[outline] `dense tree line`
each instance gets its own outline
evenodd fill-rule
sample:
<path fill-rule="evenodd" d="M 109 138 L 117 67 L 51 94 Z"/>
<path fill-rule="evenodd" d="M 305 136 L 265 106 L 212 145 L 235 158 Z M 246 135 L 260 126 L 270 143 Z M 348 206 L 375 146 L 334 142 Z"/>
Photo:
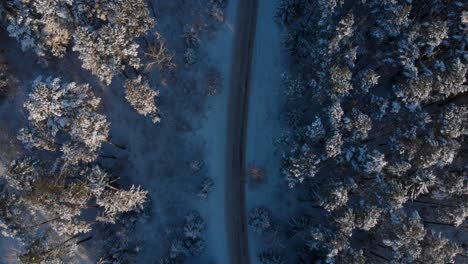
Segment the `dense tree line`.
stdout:
<path fill-rule="evenodd" d="M 133 185 L 129 190 L 120 189 L 116 182 L 118 180 L 96 162 L 103 142 L 111 143 L 108 139 L 110 124 L 104 115 L 98 113 L 100 98 L 96 97 L 88 84 L 65 83 L 59 78 L 49 77 L 45 79 L 39 77 L 32 84 L 33 88 L 23 107 L 27 111 L 29 124 L 19 131 L 18 138 L 29 152 L 11 162 L 6 171 L 0 175 L 0 194 L 2 205 L 0 216 L 0 230 L 3 235 L 17 239 L 24 249 L 19 256 L 21 263 L 66 263 L 75 261 L 78 254 L 78 245 L 92 237 L 94 225 L 106 228 L 111 224 L 122 233 L 137 220 L 136 215 L 141 212 L 147 199 L 147 192 Z M 115 263 L 120 263 L 129 257 L 125 242 L 104 252 L 103 259 Z M 50 156 L 38 151 L 48 151 Z M 56 158 L 58 150 L 63 154 Z"/>
<path fill-rule="evenodd" d="M 15 238 L 24 246 L 25 250 L 19 257 L 23 263 L 56 263 L 73 261 L 77 255 L 76 247 L 79 241 L 92 231 L 94 225 L 114 224 L 123 220 L 132 221 L 128 214 L 141 211 L 146 200 L 147 192 L 133 186 L 128 190 L 120 189 L 115 183 L 116 178 L 97 165 L 83 167 L 71 166 L 61 166 L 57 163 L 51 165 L 46 162 L 29 157 L 22 157 L 10 163 L 6 173 L 1 175 L 2 182 L 0 192 L 2 203 L 0 214 L 0 228 L 2 235 Z"/>
<path fill-rule="evenodd" d="M 351 1 L 339 0 L 283 0 L 278 8 L 277 19 L 287 30 L 285 45 L 296 65 L 291 72 L 284 75 L 286 101 L 284 117 L 292 129 L 280 140 L 286 143 L 282 164 L 282 172 L 291 187 L 301 188 L 313 206 L 322 208 L 321 214 L 330 219 L 329 224 L 304 226 L 307 257 L 302 258 L 304 262 L 349 263 L 451 263 L 463 250 L 453 239 L 436 232 L 434 226 L 451 226 L 465 232 L 463 228 L 468 211 L 468 195 L 465 139 L 468 134 L 467 74 L 468 70 L 468 37 L 467 3 L 463 1 L 375 0 Z M 429 214 L 422 209 L 428 206 L 432 209 Z"/>
<path fill-rule="evenodd" d="M 68 51 L 73 50 L 78 52 L 84 68 L 89 70 L 107 84 L 111 83 L 113 76 L 119 74 L 127 64 L 137 70 L 141 65 L 137 50 L 139 46 L 135 41 L 136 38 L 142 36 L 154 26 L 155 22 L 150 16 L 144 0 L 133 1 L 114 0 L 100 1 L 89 0 L 69 1 L 58 0 L 50 1 L 39 0 L 29 1 L 15 0 L 5 4 L 9 24 L 7 28 L 10 35 L 18 40 L 24 50 L 32 50 L 40 57 L 63 57 Z"/>
<path fill-rule="evenodd" d="M 54 0 L 33 0 L 29 1 L 15 0 L 0 2 L 0 14 L 5 18 L 0 20 L 10 35 L 18 41 L 24 51 L 33 51 L 45 65 L 74 51 L 78 53 L 78 57 L 82 63 L 82 68 L 88 70 L 106 85 L 110 85 L 115 76 L 122 74 L 127 78 L 142 79 L 144 61 L 141 57 L 139 39 L 145 38 L 145 48 L 150 49 L 160 40 L 146 40 L 146 35 L 153 30 L 156 23 L 153 17 L 151 16 L 144 0 L 133 1 L 117 0 L 80 0 L 76 1 Z M 127 93 L 127 99 L 131 102 L 136 100 L 142 96 L 148 98 L 144 104 L 156 109 L 154 99 L 158 92 L 149 87 L 146 81 L 133 82 L 133 87 L 142 94 Z M 151 119 L 155 122 L 160 121 L 154 109 Z M 132 103 L 138 113 L 148 115 L 138 106 Z M 151 58 L 146 67 L 153 64 L 155 58 Z M 167 63 L 164 67 L 170 67 Z"/>
<path fill-rule="evenodd" d="M 132 243 L 115 234 L 128 234 L 144 207 L 148 193 L 135 185 L 125 189 L 119 186 L 117 177 L 98 163 L 98 157 L 110 157 L 101 154 L 101 148 L 104 143 L 125 149 L 109 140 L 110 124 L 101 112 L 101 99 L 95 95 L 91 85 L 64 81 L 60 76 L 38 77 L 32 82 L 32 89 L 23 106 L 29 122 L 19 131 L 17 138 L 26 149 L 0 174 L 0 230 L 2 235 L 14 238 L 22 245 L 18 253 L 21 263 L 71 263 L 77 261 L 79 254 L 78 245 L 98 236 L 101 241 L 92 242 L 102 246 L 95 253 L 102 254 L 101 263 L 125 263 L 131 261 L 132 250 L 128 247 Z M 143 63 L 139 55 L 139 39 L 154 28 L 155 22 L 149 13 L 145 1 L 95 0 L 74 1 L 62 0 L 16 0 L 12 1 L 0 1 L 0 28 L 17 40 L 24 51 L 32 50 L 45 66 L 76 51 L 84 69 L 88 70 L 106 85 L 110 85 L 114 76 L 121 74 L 127 79 L 124 83 L 126 98 L 139 114 L 150 116 L 154 122 L 159 122 L 160 116 L 154 100 L 159 93 L 152 89 L 146 76 L 140 69 Z M 0 62 L 0 92 L 2 97 L 8 93 L 12 85 L 7 62 Z M 111 248 L 107 240 L 116 240 Z M 110 233 L 105 237 L 101 237 L 104 232 Z"/>

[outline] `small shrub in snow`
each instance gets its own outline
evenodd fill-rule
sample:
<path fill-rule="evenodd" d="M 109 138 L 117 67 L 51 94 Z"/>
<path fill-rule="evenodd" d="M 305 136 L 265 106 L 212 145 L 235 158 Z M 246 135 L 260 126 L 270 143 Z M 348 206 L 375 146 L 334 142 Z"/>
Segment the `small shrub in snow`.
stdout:
<path fill-rule="evenodd" d="M 172 242 L 169 255 L 171 259 L 173 259 L 187 255 L 187 251 L 182 240 L 178 239 L 176 239 L 176 240 Z"/>
<path fill-rule="evenodd" d="M 216 69 L 210 69 L 207 73 L 206 77 L 207 89 L 207 94 L 211 96 L 214 96 L 219 93 L 220 90 L 222 86 L 222 80 L 221 73 Z"/>
<path fill-rule="evenodd" d="M 228 0 L 210 0 L 211 5 L 216 5 L 222 8 L 225 8 L 227 5 Z"/>
<path fill-rule="evenodd" d="M 183 36 L 186 46 L 190 48 L 196 48 L 199 46 L 200 42 L 199 32 L 197 28 L 193 25 L 187 25 L 184 27 L 184 31 Z"/>
<path fill-rule="evenodd" d="M 209 15 L 215 20 L 221 23 L 225 21 L 225 18 L 223 8 L 225 8 L 227 4 L 227 0 L 210 0 Z"/>
<path fill-rule="evenodd" d="M 183 231 L 183 237 L 178 238 L 173 241 L 170 248 L 169 257 L 172 259 L 184 259 L 185 257 L 192 256 L 200 254 L 204 250 L 205 246 L 205 242 L 202 236 L 206 228 L 206 224 L 197 211 L 192 211 L 186 216 Z"/>
<path fill-rule="evenodd" d="M 212 191 L 214 185 L 214 181 L 210 178 L 205 178 L 202 183 L 199 191 L 197 195 L 199 195 L 197 196 L 203 199 L 206 199 L 211 191 Z"/>
<path fill-rule="evenodd" d="M 281 255 L 276 252 L 272 250 L 268 250 L 263 252 L 258 255 L 258 258 L 261 264 L 285 264 L 285 262 L 281 256 Z"/>
<path fill-rule="evenodd" d="M 249 213 L 248 224 L 253 228 L 256 233 L 261 234 L 265 233 L 271 226 L 271 220 L 270 211 L 265 208 L 259 207 L 254 209 Z"/>
<path fill-rule="evenodd" d="M 187 66 L 191 66 L 192 64 L 196 63 L 198 59 L 198 55 L 196 50 L 191 48 L 188 48 L 184 54 L 184 59 L 185 63 Z"/>
<path fill-rule="evenodd" d="M 205 164 L 203 160 L 195 160 L 191 162 L 190 165 L 191 170 L 195 172 L 195 173 L 199 173 L 197 172 L 201 171 Z"/>
<path fill-rule="evenodd" d="M 159 71 L 173 70 L 176 66 L 173 60 L 173 55 L 166 46 L 166 40 L 158 33 L 156 33 L 155 40 L 154 42 L 150 43 L 148 49 L 145 53 L 145 55 L 149 60 L 146 66 L 145 70 L 150 71 L 153 66 L 156 66 Z"/>
<path fill-rule="evenodd" d="M 200 239 L 188 239 L 184 240 L 184 244 L 187 252 L 189 256 L 193 256 L 201 254 L 204 250 L 206 246 L 206 242 L 202 239 L 198 238 Z"/>
<path fill-rule="evenodd" d="M 201 217 L 199 213 L 195 211 L 191 211 L 186 217 L 185 220 L 184 233 L 185 237 L 192 239 L 199 239 L 202 235 L 202 233 L 205 229 L 206 225 L 204 221 Z"/>
<path fill-rule="evenodd" d="M 259 167 L 255 165 L 251 165 L 249 169 L 249 174 L 251 178 L 257 182 L 259 182 L 263 180 L 265 176 L 263 170 Z"/>

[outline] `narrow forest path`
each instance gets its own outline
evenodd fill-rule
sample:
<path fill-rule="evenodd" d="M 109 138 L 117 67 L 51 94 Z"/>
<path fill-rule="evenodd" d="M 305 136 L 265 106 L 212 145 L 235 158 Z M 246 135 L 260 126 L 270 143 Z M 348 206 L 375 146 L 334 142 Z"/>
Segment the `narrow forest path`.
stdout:
<path fill-rule="evenodd" d="M 226 170 L 225 193 L 226 197 L 225 202 L 226 222 L 228 233 L 229 258 L 231 264 L 246 264 L 250 263 L 248 250 L 248 240 L 245 199 L 245 152 L 248 111 L 248 101 L 253 50 L 256 28 L 258 0 L 240 0 L 237 9 L 237 16 L 234 34 L 233 61 L 231 66 L 230 83 L 230 90 L 228 110 L 226 148 Z"/>

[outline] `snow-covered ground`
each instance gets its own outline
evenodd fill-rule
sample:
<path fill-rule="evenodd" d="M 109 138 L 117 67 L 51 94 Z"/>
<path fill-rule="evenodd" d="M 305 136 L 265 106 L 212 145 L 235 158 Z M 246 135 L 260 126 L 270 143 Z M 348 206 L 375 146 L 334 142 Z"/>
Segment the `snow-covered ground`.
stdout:
<path fill-rule="evenodd" d="M 260 263 L 257 256 L 264 250 L 273 249 L 285 254 L 283 227 L 288 220 L 288 216 L 297 209 L 297 202 L 295 197 L 279 171 L 281 151 L 275 146 L 274 141 L 279 138 L 284 130 L 280 121 L 280 114 L 284 89 L 282 85 L 281 74 L 287 70 L 286 61 L 284 57 L 285 51 L 282 44 L 283 38 L 283 32 L 274 19 L 275 12 L 279 2 L 278 0 L 260 0 L 259 2 L 256 39 L 252 69 L 252 78 L 250 95 L 248 125 L 246 163 L 248 171 L 254 166 L 259 168 L 264 175 L 263 181 L 257 182 L 249 176 L 246 189 L 247 215 L 253 208 L 264 207 L 270 210 L 272 214 L 272 228 L 263 235 L 259 235 L 249 228 L 249 242 L 251 263 Z M 290 258 L 285 263 L 292 263 Z"/>
<path fill-rule="evenodd" d="M 187 258 L 186 263 L 228 263 L 227 240 L 224 206 L 224 155 L 225 151 L 227 106 L 229 91 L 228 83 L 231 60 L 231 51 L 234 21 L 237 4 L 237 0 L 230 0 L 225 12 L 225 23 L 217 25 L 213 31 L 202 37 L 199 53 L 199 61 L 188 69 L 176 84 L 168 89 L 178 89 L 184 91 L 176 92 L 179 96 L 167 91 L 170 102 L 163 103 L 170 109 L 162 110 L 167 113 L 166 122 L 172 123 L 176 126 L 180 126 L 170 115 L 178 116 L 184 123 L 184 127 L 190 127 L 189 131 L 184 132 L 169 130 L 167 135 L 164 139 L 154 141 L 161 143 L 141 143 L 146 149 L 134 152 L 149 154 L 155 148 L 154 157 L 159 157 L 159 161 L 146 164 L 152 167 L 151 171 L 164 167 L 166 171 L 171 171 L 169 176 L 166 172 L 156 175 L 148 175 L 141 179 L 141 184 L 148 187 L 148 182 L 152 182 L 151 186 L 153 203 L 154 212 L 151 223 L 144 223 L 140 226 L 142 233 L 146 235 L 149 242 L 144 252 L 142 262 L 154 260 L 155 252 L 163 251 L 168 249 L 162 249 L 157 238 L 168 238 L 162 243 L 170 243 L 171 234 L 189 210 L 198 210 L 206 222 L 206 247 L 202 256 Z M 206 96 L 206 73 L 209 68 L 214 68 L 221 74 L 222 87 L 216 96 Z M 173 17 L 164 15 L 163 9 L 160 24 L 163 35 L 167 35 L 169 43 L 178 43 L 174 33 Z M 196 196 L 203 177 L 211 177 L 214 182 L 214 188 L 206 200 Z M 195 160 L 202 160 L 205 164 L 202 170 L 198 173 L 191 172 L 189 164 Z M 161 95 L 161 101 L 166 100 L 164 91 Z M 159 127 L 154 135 L 162 133 Z M 160 209 L 165 207 L 171 207 L 166 211 Z M 166 5 L 161 1 L 159 5 Z M 160 151 L 163 147 L 167 151 Z"/>
<path fill-rule="evenodd" d="M 214 181 L 214 188 L 212 192 L 205 201 L 199 201 L 196 206 L 206 220 L 207 224 L 207 247 L 205 253 L 212 262 L 206 263 L 228 263 L 228 248 L 225 212 L 225 150 L 228 108 L 229 84 L 229 76 L 232 57 L 233 32 L 234 28 L 237 8 L 237 0 L 230 0 L 226 12 L 226 19 L 225 23 L 216 34 L 215 38 L 202 47 L 206 52 L 209 60 L 212 64 L 217 65 L 223 80 L 223 87 L 219 94 L 210 98 L 207 102 L 205 118 L 201 123 L 201 128 L 194 132 L 194 137 L 202 139 L 203 145 L 203 158 L 206 163 L 206 176 L 211 177 Z M 200 263 L 193 260 L 192 263 Z"/>

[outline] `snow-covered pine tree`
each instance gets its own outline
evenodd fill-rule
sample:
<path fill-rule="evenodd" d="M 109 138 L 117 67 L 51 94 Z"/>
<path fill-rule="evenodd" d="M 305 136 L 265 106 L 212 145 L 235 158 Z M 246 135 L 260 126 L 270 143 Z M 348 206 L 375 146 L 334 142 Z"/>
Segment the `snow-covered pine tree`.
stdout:
<path fill-rule="evenodd" d="M 271 226 L 272 225 L 271 220 L 271 214 L 269 210 L 265 208 L 261 207 L 257 207 L 250 211 L 248 217 L 248 224 L 253 228 L 256 233 L 260 234 L 264 234 Z"/>
<path fill-rule="evenodd" d="M 155 103 L 155 98 L 159 96 L 159 91 L 156 91 L 151 88 L 148 81 L 141 75 L 134 79 L 130 79 L 126 80 L 125 85 L 125 97 L 127 100 L 138 113 L 144 116 L 150 116 L 153 122 L 154 123 L 160 122 L 161 118 L 160 112 Z"/>
<path fill-rule="evenodd" d="M 62 165 L 61 169 L 50 170 L 50 164 L 45 163 L 26 158 L 19 158 L 9 166 L 7 176 L 1 177 L 0 196 L 1 202 L 0 211 L 0 230 L 2 234 L 16 239 L 24 245 L 26 249 L 20 258 L 28 261 L 39 260 L 48 262 L 61 260 L 67 262 L 68 257 L 76 256 L 77 252 L 71 249 L 54 253 L 50 252 L 63 246 L 75 248 L 78 238 L 92 231 L 95 224 L 99 221 L 122 224 L 131 220 L 126 220 L 124 215 L 139 213 L 147 199 L 147 192 L 138 187 L 133 186 L 128 190 L 120 189 L 112 185 L 115 181 L 113 177 L 97 165 L 92 167 L 83 169 L 77 166 Z M 4 179 L 6 185 L 2 184 Z"/>
<path fill-rule="evenodd" d="M 23 50 L 33 50 L 39 57 L 62 57 L 70 50 L 73 42 L 73 50 L 77 51 L 85 69 L 89 70 L 107 84 L 111 83 L 113 77 L 121 72 L 127 65 L 137 69 L 141 66 L 137 50 L 139 46 L 135 41 L 152 29 L 155 24 L 154 20 L 150 17 L 145 0 L 128 1 L 124 0 L 108 0 L 99 2 L 84 0 L 67 1 L 57 0 L 38 0 L 24 1 L 16 0 L 9 3 L 6 16 L 9 22 L 7 29 L 12 37 L 16 38 L 21 44 Z"/>
<path fill-rule="evenodd" d="M 105 216 L 108 220 L 114 218 L 119 214 L 120 214 L 132 211 L 137 212 L 143 210 L 143 206 L 146 201 L 148 192 L 143 190 L 139 187 L 132 186 L 129 190 L 121 190 L 112 188 L 108 188 L 97 197 L 96 203 L 104 209 Z"/>
<path fill-rule="evenodd" d="M 61 79 L 50 77 L 44 80 L 40 77 L 33 82 L 33 89 L 28 100 L 24 105 L 29 115 L 30 127 L 22 129 L 18 138 L 28 148 L 34 147 L 49 150 L 55 150 L 55 145 L 62 145 L 61 149 L 64 154 L 64 158 L 75 164 L 81 161 L 88 162 L 93 161 L 97 156 L 103 142 L 106 142 L 109 132 L 109 124 L 104 116 L 96 112 L 100 104 L 100 99 L 95 96 L 88 84 L 79 85 L 75 83 L 64 83 Z M 67 140 L 59 142 L 57 141 L 61 134 L 66 134 L 70 137 Z"/>
<path fill-rule="evenodd" d="M 276 252 L 272 250 L 266 250 L 258 255 L 258 260 L 259 260 L 261 264 L 285 264 L 285 262 L 279 253 Z"/>

